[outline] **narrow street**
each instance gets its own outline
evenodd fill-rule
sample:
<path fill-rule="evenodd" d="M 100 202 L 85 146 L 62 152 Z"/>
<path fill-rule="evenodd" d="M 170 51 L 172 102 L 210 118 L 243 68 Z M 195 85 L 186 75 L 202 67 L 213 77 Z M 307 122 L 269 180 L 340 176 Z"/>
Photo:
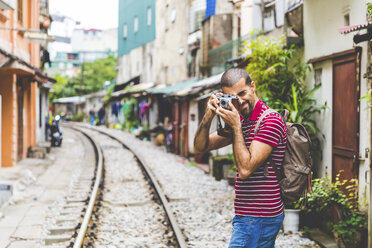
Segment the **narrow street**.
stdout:
<path fill-rule="evenodd" d="M 45 234 L 45 229 L 47 226 L 50 212 L 64 198 L 66 191 L 70 186 L 71 181 L 74 171 L 78 169 L 80 164 L 84 162 L 86 145 L 83 136 L 76 132 L 66 130 L 62 147 L 52 149 L 46 159 L 25 159 L 19 162 L 15 167 L 0 169 L 0 180 L 13 185 L 13 196 L 0 207 L 0 247 L 41 247 L 40 240 Z"/>
<path fill-rule="evenodd" d="M 332 0 L 324 1 L 302 0 L 45 0 L 0 0 L 0 248 L 160 247 L 181 248 L 264 247 L 371 248 L 372 206 L 372 0 Z"/>

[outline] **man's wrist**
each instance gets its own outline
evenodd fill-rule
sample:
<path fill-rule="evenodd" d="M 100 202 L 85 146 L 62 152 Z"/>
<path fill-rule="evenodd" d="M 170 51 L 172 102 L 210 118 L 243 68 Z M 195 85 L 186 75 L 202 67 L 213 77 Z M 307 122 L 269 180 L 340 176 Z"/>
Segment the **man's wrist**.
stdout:
<path fill-rule="evenodd" d="M 212 110 L 208 109 L 205 114 L 205 116 L 206 120 L 211 121 L 215 115 L 215 114 Z"/>
<path fill-rule="evenodd" d="M 232 127 L 233 131 L 235 135 L 243 132 L 242 131 L 241 125 L 236 125 Z"/>

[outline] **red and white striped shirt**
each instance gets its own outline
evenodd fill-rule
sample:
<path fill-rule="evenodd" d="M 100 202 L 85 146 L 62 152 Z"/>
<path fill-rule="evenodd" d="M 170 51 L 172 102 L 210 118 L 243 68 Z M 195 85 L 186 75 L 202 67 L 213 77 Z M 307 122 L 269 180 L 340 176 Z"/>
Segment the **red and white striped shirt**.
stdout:
<path fill-rule="evenodd" d="M 264 165 L 262 165 L 246 179 L 240 179 L 238 172 L 235 187 L 235 201 L 234 203 L 236 215 L 263 217 L 272 217 L 280 215 L 283 211 L 283 203 L 280 196 L 280 190 L 274 170 L 269 161 L 267 161 L 269 174 L 265 179 L 264 174 Z M 249 119 L 241 120 L 243 136 L 248 150 L 252 141 L 255 140 L 270 145 L 274 148 L 271 154 L 273 159 L 277 166 L 281 166 L 284 157 L 287 140 L 287 132 L 285 124 L 281 117 L 275 113 L 268 114 L 262 121 L 260 125 L 256 137 L 254 134 L 254 129 L 257 121 L 263 112 L 269 108 L 259 99 Z"/>

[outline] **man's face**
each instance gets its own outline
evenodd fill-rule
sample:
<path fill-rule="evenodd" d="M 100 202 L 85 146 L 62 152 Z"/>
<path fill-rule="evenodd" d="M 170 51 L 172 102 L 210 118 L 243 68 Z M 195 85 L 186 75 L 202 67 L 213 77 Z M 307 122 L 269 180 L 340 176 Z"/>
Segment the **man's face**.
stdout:
<path fill-rule="evenodd" d="M 254 108 L 255 99 L 254 95 L 254 91 L 255 87 L 254 82 L 251 83 L 251 86 L 247 85 L 244 78 L 242 78 L 236 83 L 230 87 L 222 87 L 222 92 L 223 90 L 224 94 L 229 94 L 237 96 L 239 101 L 239 109 L 237 109 L 240 114 L 241 115 L 245 118 L 246 118 L 251 115 L 252 112 Z"/>

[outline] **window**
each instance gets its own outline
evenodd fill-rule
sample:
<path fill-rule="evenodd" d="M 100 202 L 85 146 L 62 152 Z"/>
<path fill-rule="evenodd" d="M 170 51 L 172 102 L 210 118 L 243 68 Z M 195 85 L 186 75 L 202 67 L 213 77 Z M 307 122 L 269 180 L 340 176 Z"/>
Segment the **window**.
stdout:
<path fill-rule="evenodd" d="M 124 24 L 123 29 L 123 38 L 126 39 L 127 37 L 128 27 L 127 29 L 127 24 Z"/>
<path fill-rule="evenodd" d="M 314 76 L 314 86 L 317 86 L 321 84 L 322 80 L 322 68 L 317 68 L 319 69 L 315 69 Z"/>
<path fill-rule="evenodd" d="M 17 3 L 17 18 L 19 22 L 19 23 L 23 24 L 23 0 L 18 0 Z"/>
<path fill-rule="evenodd" d="M 174 23 L 176 19 L 176 8 L 172 8 L 171 17 L 171 22 Z"/>
<path fill-rule="evenodd" d="M 148 7 L 147 12 L 147 26 L 151 26 L 152 16 L 152 14 L 151 7 Z"/>
<path fill-rule="evenodd" d="M 344 15 L 344 24 L 345 26 L 349 26 L 350 24 L 350 17 L 349 13 L 348 13 Z"/>
<path fill-rule="evenodd" d="M 134 19 L 134 33 L 137 33 L 138 31 L 138 19 L 137 15 Z"/>

